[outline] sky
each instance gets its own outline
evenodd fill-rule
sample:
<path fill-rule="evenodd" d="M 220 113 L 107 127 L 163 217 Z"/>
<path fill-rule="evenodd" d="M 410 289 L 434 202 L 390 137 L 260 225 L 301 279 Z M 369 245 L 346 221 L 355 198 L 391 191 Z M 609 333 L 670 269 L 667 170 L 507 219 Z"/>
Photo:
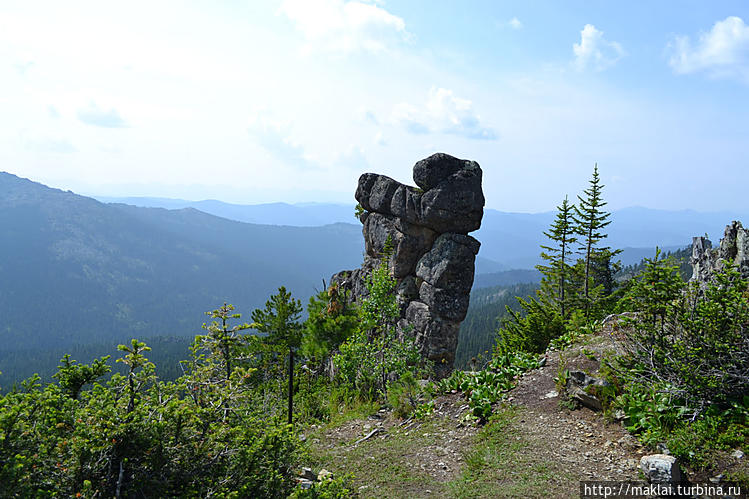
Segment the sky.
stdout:
<path fill-rule="evenodd" d="M 610 210 L 632 206 L 707 211 L 744 210 L 749 172 L 749 3 L 744 1 L 451 1 L 429 0 L 387 1 L 344 0 L 56 2 L 0 1 L 0 169 L 47 185 L 89 195 L 170 197 L 194 200 L 213 199 L 245 204 L 281 201 L 352 203 L 359 174 L 374 171 L 410 184 L 413 163 L 437 151 L 480 162 L 487 207 L 505 211 L 534 212 L 553 210 L 567 194 L 574 199 L 585 187 L 597 162 Z"/>

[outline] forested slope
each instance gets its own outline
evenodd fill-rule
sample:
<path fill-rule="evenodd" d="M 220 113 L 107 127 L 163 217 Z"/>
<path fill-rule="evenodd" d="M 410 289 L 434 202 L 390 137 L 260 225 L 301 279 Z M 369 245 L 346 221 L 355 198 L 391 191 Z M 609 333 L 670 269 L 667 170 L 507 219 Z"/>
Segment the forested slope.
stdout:
<path fill-rule="evenodd" d="M 226 220 L 191 209 L 173 211 L 104 204 L 92 199 L 50 188 L 7 174 L 0 174 L 0 332 L 4 335 L 0 357 L 1 384 L 37 372 L 44 372 L 55 366 L 31 365 L 30 358 L 58 359 L 76 345 L 91 347 L 98 344 L 113 346 L 132 337 L 145 338 L 156 336 L 192 338 L 204 321 L 203 313 L 228 300 L 246 314 L 261 304 L 282 284 L 303 300 L 322 287 L 322 280 L 343 267 L 353 268 L 360 263 L 361 229 L 352 223 L 310 228 L 255 225 Z"/>

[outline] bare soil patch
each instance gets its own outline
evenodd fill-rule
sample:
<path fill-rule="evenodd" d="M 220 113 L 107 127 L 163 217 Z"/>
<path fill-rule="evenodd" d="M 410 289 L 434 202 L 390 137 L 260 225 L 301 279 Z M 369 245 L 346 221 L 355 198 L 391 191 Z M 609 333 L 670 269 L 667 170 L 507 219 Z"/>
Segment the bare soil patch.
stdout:
<path fill-rule="evenodd" d="M 320 429 L 309 436 L 313 453 L 318 465 L 338 474 L 353 473 L 355 486 L 362 497 L 391 497 L 395 498 L 432 497 L 449 497 L 449 488 L 446 484 L 458 476 L 464 464 L 464 458 L 473 441 L 478 428 L 462 424 L 461 419 L 469 407 L 457 393 L 435 398 L 435 408 L 432 414 L 422 419 L 400 420 L 384 409 L 372 416 L 353 420 L 336 427 Z M 379 430 L 369 439 L 356 443 L 375 429 Z"/>
<path fill-rule="evenodd" d="M 646 449 L 617 422 L 606 421 L 601 413 L 585 408 L 571 410 L 565 407 L 554 378 L 564 369 L 584 371 L 592 375 L 596 374 L 600 366 L 600 359 L 613 350 L 614 346 L 604 332 L 588 339 L 585 343 L 561 352 L 548 353 L 546 363 L 542 368 L 529 372 L 520 379 L 517 387 L 510 395 L 508 403 L 517 407 L 521 416 L 516 423 L 526 439 L 546 444 L 539 447 L 539 458 L 564 464 L 569 471 L 574 474 L 575 480 L 633 480 L 639 477 L 638 467 L 640 456 L 647 454 Z"/>

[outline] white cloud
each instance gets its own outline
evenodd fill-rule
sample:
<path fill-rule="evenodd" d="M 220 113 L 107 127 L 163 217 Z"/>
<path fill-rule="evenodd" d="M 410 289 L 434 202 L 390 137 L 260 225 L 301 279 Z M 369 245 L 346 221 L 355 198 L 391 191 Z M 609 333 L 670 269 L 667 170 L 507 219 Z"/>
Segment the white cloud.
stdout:
<path fill-rule="evenodd" d="M 77 115 L 79 120 L 86 124 L 99 127 L 110 128 L 120 128 L 125 127 L 128 125 L 115 108 L 111 108 L 108 110 L 99 108 L 93 101 L 87 108 L 79 109 Z"/>
<path fill-rule="evenodd" d="M 374 143 L 379 146 L 383 146 L 387 145 L 387 143 L 382 132 L 383 131 L 378 131 L 375 135 L 373 139 Z"/>
<path fill-rule="evenodd" d="M 276 122 L 264 117 L 257 117 L 253 121 L 248 129 L 249 134 L 256 139 L 259 145 L 283 163 L 289 166 L 307 168 L 312 167 L 317 168 L 317 165 L 309 158 L 301 144 L 293 140 L 291 133 L 291 126 L 287 123 Z"/>
<path fill-rule="evenodd" d="M 615 64 L 625 53 L 621 45 L 617 42 L 610 42 L 604 38 L 604 32 L 599 30 L 593 24 L 586 24 L 581 31 L 581 42 L 573 44 L 573 52 L 575 56 L 575 64 L 578 70 L 583 70 L 589 67 L 597 71 L 601 71 Z"/>
<path fill-rule="evenodd" d="M 514 30 L 519 30 L 523 29 L 524 25 L 517 17 L 513 17 L 508 20 L 496 20 L 494 24 L 498 29 L 503 30 L 508 28 Z"/>
<path fill-rule="evenodd" d="M 494 130 L 483 125 L 478 115 L 474 112 L 472 102 L 466 99 L 456 97 L 451 90 L 433 87 L 429 92 L 426 104 L 423 109 L 407 103 L 398 104 L 394 107 L 391 117 L 393 122 L 403 127 L 412 134 L 442 133 L 457 135 L 472 139 L 494 140 L 498 137 Z"/>
<path fill-rule="evenodd" d="M 721 21 L 717 21 L 709 32 L 701 32 L 694 47 L 688 36 L 678 36 L 669 44 L 672 54 L 669 60 L 669 64 L 676 73 L 683 74 L 705 71 L 715 77 L 726 77 L 737 76 L 742 79 L 749 81 L 749 28 L 740 17 L 731 16 Z"/>
<path fill-rule="evenodd" d="M 358 115 L 361 121 L 367 123 L 375 125 L 379 125 L 380 124 L 379 120 L 374 112 L 370 109 L 364 107 L 360 107 L 358 111 Z"/>
<path fill-rule="evenodd" d="M 426 120 L 425 112 L 410 104 L 406 103 L 401 103 L 394 106 L 391 116 L 392 121 L 406 129 L 409 132 L 413 134 L 425 134 L 430 132 L 430 128 L 422 122 Z"/>
<path fill-rule="evenodd" d="M 251 120 L 247 130 L 252 139 L 256 143 L 270 155 L 271 162 L 275 164 L 271 178 L 278 178 L 285 174 L 287 185 L 297 185 L 301 188 L 307 188 L 321 178 L 340 175 L 346 175 L 351 172 L 360 172 L 371 168 L 364 149 L 353 143 L 349 143 L 346 148 L 337 150 L 333 148 L 326 150 L 321 154 L 314 150 L 316 144 L 303 144 L 294 139 L 299 135 L 299 131 L 293 122 L 279 120 L 269 111 L 262 110 L 257 112 Z"/>
<path fill-rule="evenodd" d="M 38 137 L 40 138 L 30 138 L 25 140 L 24 143 L 25 148 L 30 151 L 46 153 L 65 154 L 77 152 L 77 150 L 69 140 L 62 138 Z"/>
<path fill-rule="evenodd" d="M 24 76 L 28 70 L 34 66 L 36 64 L 32 61 L 23 61 L 13 64 L 13 66 L 21 76 Z"/>
<path fill-rule="evenodd" d="M 351 145 L 347 150 L 340 154 L 338 156 L 334 162 L 336 164 L 346 168 L 358 171 L 362 171 L 371 169 L 371 167 L 362 148 L 354 145 Z"/>
<path fill-rule="evenodd" d="M 331 0 L 285 0 L 279 10 L 286 15 L 304 36 L 308 43 L 306 49 L 318 49 L 347 54 L 363 51 L 376 53 L 385 51 L 410 37 L 403 19 L 376 5 L 355 1 Z"/>

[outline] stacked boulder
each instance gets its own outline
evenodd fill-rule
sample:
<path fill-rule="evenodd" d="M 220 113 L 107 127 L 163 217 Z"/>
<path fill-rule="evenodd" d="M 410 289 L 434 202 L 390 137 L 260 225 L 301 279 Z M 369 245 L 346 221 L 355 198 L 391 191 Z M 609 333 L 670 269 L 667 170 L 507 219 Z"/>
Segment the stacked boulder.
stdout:
<path fill-rule="evenodd" d="M 749 229 L 743 228 L 740 221 L 734 221 L 725 227 L 724 236 L 721 240 L 718 248 L 713 249 L 711 241 L 705 237 L 693 237 L 691 262 L 693 269 L 693 274 L 691 281 L 697 282 L 704 286 L 710 282 L 714 273 L 723 269 L 726 263 L 735 265 L 744 279 L 749 279 Z"/>
<path fill-rule="evenodd" d="M 481 186 L 482 170 L 476 162 L 438 153 L 416 163 L 413 169 L 413 178 L 418 188 L 405 185 L 383 175 L 365 173 L 360 177 L 355 197 L 365 211 L 360 215 L 365 242 L 366 256 L 361 268 L 336 274 L 330 282 L 348 291 L 353 302 L 367 296 L 366 278 L 380 262 L 388 238 L 392 246 L 390 271 L 397 281 L 397 298 L 400 308 L 399 332 L 413 337 L 423 356 L 434 361 L 436 377 L 446 376 L 452 369 L 461 321 L 465 318 L 474 277 L 474 262 L 481 243 L 467 234 L 480 228 L 485 202 Z"/>

